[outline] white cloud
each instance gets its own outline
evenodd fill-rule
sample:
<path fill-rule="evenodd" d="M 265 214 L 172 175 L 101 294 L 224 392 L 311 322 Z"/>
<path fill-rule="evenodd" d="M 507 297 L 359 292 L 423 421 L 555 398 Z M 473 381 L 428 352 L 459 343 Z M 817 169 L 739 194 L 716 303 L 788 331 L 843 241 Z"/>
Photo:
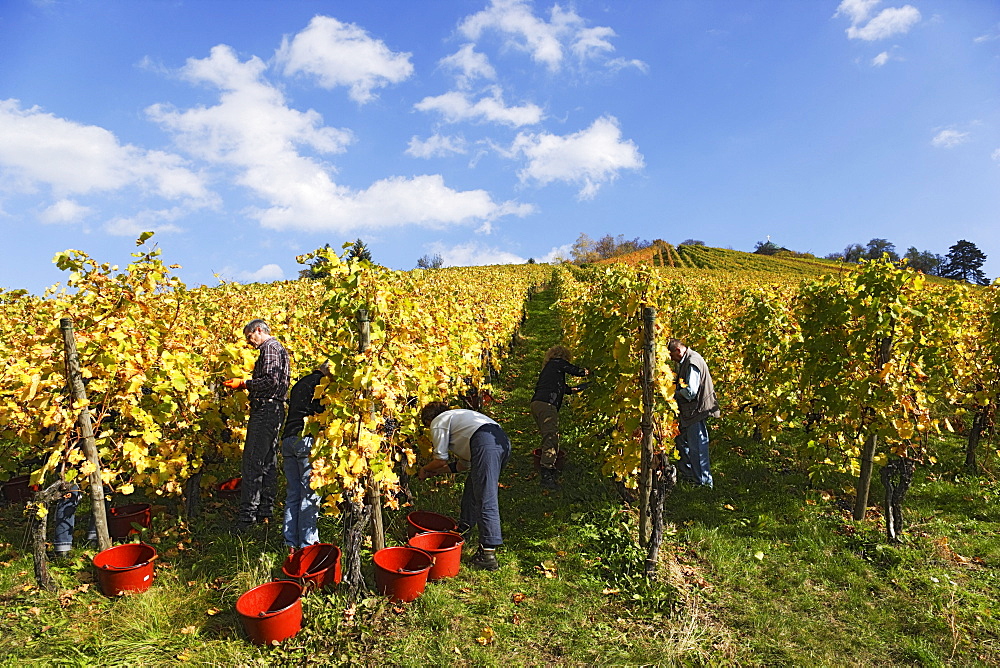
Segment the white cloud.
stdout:
<path fill-rule="evenodd" d="M 598 57 L 603 54 L 609 54 L 614 52 L 614 47 L 609 40 L 617 35 L 610 27 L 595 27 L 593 28 L 581 28 L 574 37 L 570 49 L 579 60 L 585 60 Z"/>
<path fill-rule="evenodd" d="M 415 136 L 411 138 L 405 153 L 411 157 L 422 158 L 444 157 L 455 154 L 463 154 L 467 152 L 465 141 L 462 137 L 447 136 L 435 134 L 424 140 Z"/>
<path fill-rule="evenodd" d="M 879 53 L 872 61 L 872 66 L 876 67 L 880 67 L 885 65 L 890 59 L 890 54 L 886 51 Z"/>
<path fill-rule="evenodd" d="M 447 123 L 455 123 L 466 121 L 486 121 L 518 127 L 539 123 L 543 117 L 543 109 L 532 103 L 527 103 L 522 106 L 508 107 L 503 100 L 501 90 L 493 86 L 491 95 L 472 102 L 465 92 L 451 91 L 438 96 L 427 97 L 414 105 L 417 110 L 430 112 L 437 111 Z"/>
<path fill-rule="evenodd" d="M 995 161 L 1000 162 L 1000 148 L 998 148 L 991 154 L 991 158 Z"/>
<path fill-rule="evenodd" d="M 1000 39 L 1000 26 L 992 32 L 981 35 L 974 38 L 973 41 L 974 43 L 979 44 L 997 40 Z"/>
<path fill-rule="evenodd" d="M 277 62 L 286 76 L 305 74 L 316 78 L 320 86 L 330 89 L 340 86 L 350 87 L 349 97 L 359 103 L 365 103 L 374 98 L 373 89 L 407 80 L 414 71 L 410 58 L 411 54 L 394 52 L 381 41 L 373 38 L 363 29 L 353 24 L 345 24 L 331 17 L 315 16 L 306 28 L 294 36 L 290 42 L 286 36 L 276 55 Z"/>
<path fill-rule="evenodd" d="M 630 59 L 616 58 L 607 61 L 607 68 L 613 72 L 617 72 L 626 68 L 634 68 L 643 73 L 647 73 L 649 69 L 648 65 L 643 61 L 636 59 Z"/>
<path fill-rule="evenodd" d="M 141 211 L 132 216 L 124 216 L 113 218 L 105 223 L 104 228 L 106 233 L 116 236 L 136 237 L 147 230 L 161 234 L 178 232 L 182 229 L 173 223 L 188 211 L 183 208 L 171 208 L 173 209 L 149 210 Z"/>
<path fill-rule="evenodd" d="M 532 59 L 554 72 L 562 68 L 568 51 L 581 63 L 590 60 L 602 60 L 615 51 L 610 39 L 616 36 L 610 27 L 587 27 L 585 21 L 572 9 L 565 9 L 557 4 L 552 7 L 548 21 L 536 16 L 529 0 L 492 0 L 489 7 L 465 18 L 459 25 L 459 32 L 468 39 L 479 40 L 486 32 L 497 32 L 504 41 L 504 47 L 529 53 Z"/>
<path fill-rule="evenodd" d="M 158 151 L 147 151 L 132 145 L 122 145 L 113 133 L 101 127 L 76 123 L 44 112 L 37 107 L 22 109 L 17 99 L 0 100 L 0 170 L 15 189 L 30 191 L 41 185 L 49 186 L 57 197 L 103 191 L 116 191 L 132 186 L 140 187 L 147 194 L 172 199 L 186 198 L 206 204 L 213 199 L 200 176 L 188 169 L 181 157 Z"/>
<path fill-rule="evenodd" d="M 39 214 L 39 219 L 42 223 L 49 224 L 73 223 L 81 220 L 91 213 L 91 209 L 72 200 L 67 199 L 63 199 L 54 203 Z"/>
<path fill-rule="evenodd" d="M 473 241 L 448 247 L 439 241 L 429 245 L 432 254 L 440 254 L 443 260 L 443 266 L 449 267 L 454 266 L 475 266 L 505 264 L 516 264 L 525 263 L 525 259 L 515 254 L 492 247 L 486 246 Z"/>
<path fill-rule="evenodd" d="M 843 0 L 839 6 L 834 16 L 847 16 L 851 21 L 851 25 L 846 31 L 848 39 L 860 39 L 866 41 L 875 41 L 906 33 L 917 23 L 921 20 L 921 14 L 915 7 L 908 5 L 896 8 L 886 8 L 873 17 L 872 13 L 875 7 L 880 4 L 880 0 Z"/>
<path fill-rule="evenodd" d="M 191 154 L 209 161 L 245 166 L 261 166 L 274 160 L 295 162 L 294 146 L 304 146 L 321 153 L 338 153 L 344 151 L 353 138 L 349 131 L 322 126 L 322 117 L 316 111 L 301 112 L 287 107 L 282 93 L 262 80 L 265 64 L 255 56 L 246 62 L 239 62 L 231 48 L 221 44 L 213 48 L 209 57 L 204 59 L 190 59 L 180 73 L 192 82 L 213 84 L 221 90 L 220 103 L 213 107 L 199 107 L 180 112 L 166 105 L 156 104 L 146 109 L 149 117 L 175 133 L 175 141 Z"/>
<path fill-rule="evenodd" d="M 434 228 L 493 219 L 507 215 L 524 216 L 533 211 L 533 207 L 512 202 L 496 203 L 485 190 L 457 191 L 447 187 L 440 175 L 424 175 L 410 178 L 394 177 L 378 181 L 365 190 L 356 192 L 340 187 L 310 191 L 286 193 L 277 187 L 269 194 L 272 199 L 284 197 L 283 206 L 274 206 L 257 214 L 263 226 L 276 229 L 294 229 L 347 232 L 360 229 L 368 230 L 406 225 L 416 225 Z"/>
<path fill-rule="evenodd" d="M 365 190 L 355 190 L 335 183 L 331 168 L 316 158 L 299 153 L 299 149 L 328 154 L 343 152 L 353 138 L 350 132 L 324 126 L 321 116 L 313 110 L 303 112 L 287 107 L 282 93 L 263 79 L 265 66 L 257 57 L 241 63 L 228 46 L 216 46 L 207 59 L 189 60 L 181 73 L 195 83 L 212 83 L 221 89 L 219 105 L 178 111 L 159 104 L 148 108 L 149 116 L 174 133 L 178 145 L 208 162 L 235 167 L 237 183 L 252 190 L 266 205 L 249 211 L 265 228 L 347 232 L 412 224 L 436 227 L 486 220 L 509 214 L 522 215 L 531 208 L 511 202 L 495 203 L 485 190 L 459 191 L 446 187 L 441 176 L 392 177 L 378 181 Z"/>
<path fill-rule="evenodd" d="M 547 253 L 537 260 L 546 263 L 558 262 L 571 257 L 573 245 L 572 242 L 561 246 L 554 247 Z"/>
<path fill-rule="evenodd" d="M 442 66 L 455 72 L 459 87 L 466 88 L 478 79 L 495 80 L 496 72 L 486 55 L 475 51 L 474 44 L 466 44 L 457 52 L 438 61 Z"/>
<path fill-rule="evenodd" d="M 932 139 L 931 144 L 936 147 L 943 148 L 951 148 L 968 141 L 971 133 L 958 131 L 953 129 L 946 129 L 941 131 Z"/>
<path fill-rule="evenodd" d="M 240 272 L 239 277 L 246 282 L 268 282 L 281 280 L 285 280 L 285 275 L 281 267 L 276 264 L 266 264 L 259 269 L 253 272 Z"/>
<path fill-rule="evenodd" d="M 510 154 L 515 155 L 523 154 L 528 160 L 528 164 L 519 173 L 522 181 L 533 180 L 543 185 L 558 181 L 583 185 L 578 196 L 582 199 L 592 198 L 603 183 L 613 181 L 621 170 L 629 169 L 638 170 L 644 166 L 643 158 L 635 144 L 629 140 L 624 141 L 616 118 L 607 116 L 597 119 L 588 129 L 566 136 L 561 136 L 544 133 L 536 134 L 521 133 L 515 140 Z"/>
<path fill-rule="evenodd" d="M 834 17 L 844 15 L 848 17 L 854 25 L 862 23 L 869 19 L 871 12 L 882 0 L 843 0 L 838 7 Z"/>

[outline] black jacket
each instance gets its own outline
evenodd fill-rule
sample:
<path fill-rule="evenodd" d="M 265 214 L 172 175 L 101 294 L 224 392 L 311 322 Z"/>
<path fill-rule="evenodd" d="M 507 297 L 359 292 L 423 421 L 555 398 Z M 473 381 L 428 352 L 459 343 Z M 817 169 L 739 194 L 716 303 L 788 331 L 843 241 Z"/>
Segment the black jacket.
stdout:
<path fill-rule="evenodd" d="M 320 371 L 315 370 L 296 382 L 291 388 L 287 416 L 282 437 L 283 439 L 291 436 L 300 437 L 304 428 L 305 417 L 323 412 L 324 408 L 318 398 L 314 399 L 315 390 L 323 376 Z"/>
<path fill-rule="evenodd" d="M 566 385 L 565 375 L 582 376 L 586 375 L 586 371 L 561 358 L 553 358 L 543 368 L 538 379 L 532 401 L 542 401 L 550 404 L 559 409 L 565 394 L 571 394 L 579 391 L 583 387 L 570 387 Z"/>

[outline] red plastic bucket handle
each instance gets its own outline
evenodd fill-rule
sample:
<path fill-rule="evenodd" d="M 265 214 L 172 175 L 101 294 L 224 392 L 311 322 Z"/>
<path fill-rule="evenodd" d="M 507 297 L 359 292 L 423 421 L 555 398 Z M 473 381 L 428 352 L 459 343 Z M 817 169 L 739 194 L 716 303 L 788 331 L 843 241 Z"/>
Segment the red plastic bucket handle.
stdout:
<path fill-rule="evenodd" d="M 337 553 L 335 551 L 331 551 L 331 553 L 326 556 L 325 559 L 316 564 L 313 564 L 311 568 L 307 569 L 303 577 L 314 575 L 333 566 L 336 562 Z"/>

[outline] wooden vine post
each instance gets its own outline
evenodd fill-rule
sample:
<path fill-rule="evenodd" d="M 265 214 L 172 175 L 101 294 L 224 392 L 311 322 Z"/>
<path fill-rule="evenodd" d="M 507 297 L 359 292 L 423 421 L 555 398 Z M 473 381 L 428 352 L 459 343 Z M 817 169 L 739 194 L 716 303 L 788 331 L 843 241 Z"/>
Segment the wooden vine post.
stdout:
<path fill-rule="evenodd" d="M 642 317 L 643 324 L 642 365 L 642 415 L 640 424 L 642 444 L 640 476 L 639 484 L 640 492 L 640 512 L 639 541 L 641 546 L 646 546 L 652 533 L 650 500 L 653 483 L 654 432 L 653 428 L 655 355 L 655 309 L 651 307 L 644 307 Z"/>
<path fill-rule="evenodd" d="M 867 508 L 870 485 L 874 463 L 874 456 L 877 445 L 877 436 L 873 433 L 867 437 L 862 450 L 860 464 L 860 469 L 855 506 L 853 510 L 853 519 L 859 521 L 865 518 Z M 890 360 L 893 341 L 892 337 L 886 337 L 879 340 L 879 346 L 876 355 L 876 367 L 883 370 Z"/>
<path fill-rule="evenodd" d="M 102 551 L 111 548 L 108 526 L 100 459 L 97 452 L 92 423 L 77 352 L 72 319 L 63 317 L 60 321 L 64 344 L 67 373 L 74 405 L 81 407 L 77 420 L 81 437 L 80 441 L 85 455 L 94 468 L 89 477 L 91 499 L 99 550 Z"/>
<path fill-rule="evenodd" d="M 372 537 L 374 550 L 382 550 L 385 546 L 384 529 L 381 498 L 380 493 L 370 473 L 366 480 L 368 504 L 372 507 Z M 368 311 L 360 308 L 357 314 L 357 318 L 359 337 L 359 353 L 363 353 L 370 347 L 370 323 Z"/>

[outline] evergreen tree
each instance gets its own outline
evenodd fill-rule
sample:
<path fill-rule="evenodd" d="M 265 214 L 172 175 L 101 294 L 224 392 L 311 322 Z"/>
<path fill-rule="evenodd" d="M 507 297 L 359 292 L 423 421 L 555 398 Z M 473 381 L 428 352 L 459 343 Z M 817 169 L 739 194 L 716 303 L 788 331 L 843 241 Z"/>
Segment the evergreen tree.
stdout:
<path fill-rule="evenodd" d="M 359 238 L 354 241 L 354 242 L 347 255 L 348 259 L 351 259 L 372 261 L 372 255 L 364 242 Z"/>
<path fill-rule="evenodd" d="M 981 269 L 987 256 L 973 243 L 966 240 L 960 240 L 951 247 L 945 258 L 945 263 L 941 272 L 942 276 L 981 285 L 988 285 L 989 281 Z"/>

